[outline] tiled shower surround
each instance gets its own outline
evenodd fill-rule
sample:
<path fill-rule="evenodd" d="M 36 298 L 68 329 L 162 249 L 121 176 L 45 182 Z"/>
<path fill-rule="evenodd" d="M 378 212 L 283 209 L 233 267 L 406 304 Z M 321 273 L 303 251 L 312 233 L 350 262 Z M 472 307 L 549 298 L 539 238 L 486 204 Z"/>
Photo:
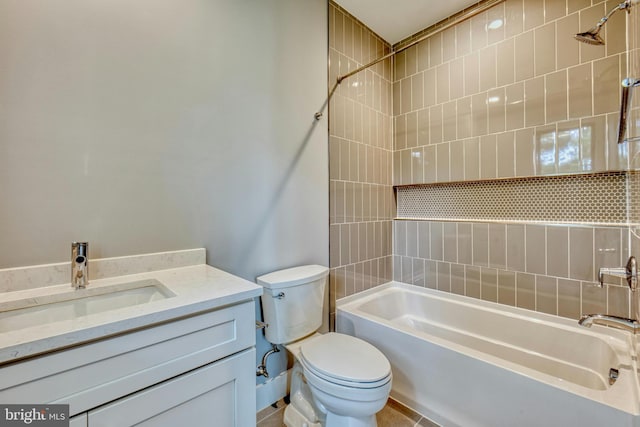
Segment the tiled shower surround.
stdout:
<path fill-rule="evenodd" d="M 329 142 L 330 164 L 330 259 L 331 314 L 335 311 L 335 299 L 387 282 L 392 279 L 392 222 L 394 215 L 394 198 L 392 184 L 392 110 L 391 97 L 392 75 L 391 60 L 387 60 L 345 81 L 335 89 L 329 105 L 330 117 L 330 135 Z M 329 88 L 333 90 L 337 77 L 389 52 L 391 47 L 365 26 L 335 4 L 330 3 L 329 14 Z"/>
<path fill-rule="evenodd" d="M 628 288 L 613 278 L 605 288 L 594 287 L 598 267 L 622 266 L 639 245 L 627 224 L 638 222 L 636 206 L 625 206 L 628 188 L 637 188 L 639 176 L 609 173 L 637 167 L 637 145 L 615 143 L 618 120 L 620 81 L 626 74 L 624 13 L 615 14 L 604 28 L 605 47 L 589 46 L 574 41 L 573 34 L 591 27 L 618 2 L 575 0 L 507 0 L 468 20 L 462 21 L 395 56 L 390 101 L 393 113 L 393 160 L 381 157 L 380 167 L 391 172 L 400 207 L 413 213 L 425 200 L 440 200 L 416 215 L 399 211 L 393 223 L 393 278 L 404 282 L 572 318 L 588 312 L 600 312 L 629 317 Z M 332 131 L 330 153 L 332 220 L 330 243 L 334 298 L 339 298 L 385 281 L 384 275 L 363 284 L 354 263 L 370 245 L 365 227 L 358 220 L 363 198 L 357 188 L 348 191 L 351 180 L 342 178 L 355 172 L 354 151 L 346 130 L 363 127 L 357 109 L 333 104 L 330 127 L 340 122 L 342 137 Z M 599 214 L 573 209 L 570 217 L 561 214 L 571 197 L 563 197 L 563 187 L 554 194 L 553 218 L 525 205 L 526 216 L 509 217 L 513 183 L 543 182 L 550 177 L 568 182 L 588 200 L 603 200 Z M 351 19 L 344 13 L 341 32 L 337 19 L 330 24 L 331 55 L 344 37 Z M 363 74 L 343 81 L 340 90 L 353 90 L 369 80 Z M 556 175 L 577 173 L 595 174 L 595 182 Z M 398 44 L 395 49 L 452 20 L 454 16 Z M 479 197 L 474 185 L 484 183 L 493 197 Z M 331 65 L 330 87 L 337 76 Z M 344 180 L 344 194 L 335 189 Z M 384 209 L 394 210 L 395 198 Z M 547 203 L 543 193 L 536 203 Z M 473 216 L 458 216 L 472 210 Z"/>

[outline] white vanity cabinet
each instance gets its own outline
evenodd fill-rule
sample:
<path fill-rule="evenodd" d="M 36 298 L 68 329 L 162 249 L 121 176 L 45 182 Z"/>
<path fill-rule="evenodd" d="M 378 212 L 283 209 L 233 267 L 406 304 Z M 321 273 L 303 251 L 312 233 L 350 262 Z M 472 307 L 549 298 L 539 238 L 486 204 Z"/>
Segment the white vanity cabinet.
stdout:
<path fill-rule="evenodd" d="M 0 401 L 4 403 L 69 403 L 72 427 L 120 427 L 134 425 L 159 427 L 168 426 L 255 426 L 255 317 L 253 299 L 224 307 L 87 343 L 29 359 L 0 366 Z M 108 337 L 108 324 L 104 331 Z"/>

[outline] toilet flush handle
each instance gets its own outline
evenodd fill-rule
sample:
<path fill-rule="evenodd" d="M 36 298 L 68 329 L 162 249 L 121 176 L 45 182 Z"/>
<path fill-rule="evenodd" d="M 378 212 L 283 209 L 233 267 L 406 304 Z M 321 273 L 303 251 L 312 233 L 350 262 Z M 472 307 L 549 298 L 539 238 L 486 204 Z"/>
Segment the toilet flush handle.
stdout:
<path fill-rule="evenodd" d="M 274 298 L 279 299 L 283 299 L 285 297 L 285 293 L 283 292 L 279 292 L 278 294 L 274 296 Z"/>

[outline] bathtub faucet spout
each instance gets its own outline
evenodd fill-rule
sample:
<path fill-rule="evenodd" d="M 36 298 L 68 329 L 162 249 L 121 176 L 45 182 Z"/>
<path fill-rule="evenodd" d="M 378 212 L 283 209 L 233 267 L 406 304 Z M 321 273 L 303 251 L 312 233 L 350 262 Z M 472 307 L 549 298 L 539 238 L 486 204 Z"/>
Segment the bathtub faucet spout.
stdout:
<path fill-rule="evenodd" d="M 627 331 L 637 335 L 640 330 L 640 323 L 636 320 L 616 316 L 599 314 L 590 314 L 582 316 L 578 323 L 582 326 L 586 327 L 590 327 L 594 324 L 606 326 Z"/>

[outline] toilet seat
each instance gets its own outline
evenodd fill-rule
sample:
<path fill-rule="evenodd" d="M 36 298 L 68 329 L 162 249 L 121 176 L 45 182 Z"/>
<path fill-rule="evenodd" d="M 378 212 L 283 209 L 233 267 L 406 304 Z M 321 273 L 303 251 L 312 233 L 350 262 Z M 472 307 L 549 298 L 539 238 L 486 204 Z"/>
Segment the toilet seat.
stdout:
<path fill-rule="evenodd" d="M 391 367 L 385 356 L 374 346 L 360 339 L 347 335 L 336 333 L 330 333 L 316 337 L 302 344 L 300 348 L 299 359 L 304 368 L 323 380 L 339 385 L 356 388 L 375 388 L 383 386 L 390 381 L 391 373 Z"/>

